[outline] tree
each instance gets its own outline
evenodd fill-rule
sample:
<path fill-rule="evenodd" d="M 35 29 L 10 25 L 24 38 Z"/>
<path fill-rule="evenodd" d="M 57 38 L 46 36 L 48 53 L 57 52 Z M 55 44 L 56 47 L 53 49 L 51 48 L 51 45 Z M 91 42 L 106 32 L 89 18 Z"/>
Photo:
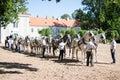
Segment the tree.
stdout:
<path fill-rule="evenodd" d="M 87 14 L 88 12 L 90 16 L 91 16 L 89 21 L 92 21 L 93 22 L 95 26 L 93 27 L 98 28 L 100 29 L 101 27 L 104 31 L 108 32 L 106 31 L 109 31 L 109 29 L 114 32 L 115 29 L 118 33 L 120 36 L 120 5 L 119 7 L 120 3 L 120 0 L 83 0 L 82 3 L 82 4 L 86 6 L 84 10 L 87 10 Z M 118 39 L 120 39 L 119 37 Z"/>
<path fill-rule="evenodd" d="M 43 36 L 48 36 L 52 34 L 52 30 L 49 28 L 45 28 L 47 29 L 38 30 L 38 33 L 42 35 Z"/>
<path fill-rule="evenodd" d="M 66 30 L 61 30 L 60 34 L 61 33 L 63 35 L 65 35 Z"/>
<path fill-rule="evenodd" d="M 88 31 L 86 30 L 81 30 L 77 33 L 81 34 L 79 35 L 82 36 Z"/>
<path fill-rule="evenodd" d="M 89 19 L 88 19 L 90 24 L 92 25 L 89 25 L 93 28 L 100 28 L 101 27 L 101 23 L 99 15 L 100 15 L 100 11 L 101 11 L 103 6 L 104 0 L 83 0 L 82 2 L 83 6 L 84 4 L 85 6 L 84 10 L 86 10 L 88 15 L 89 15 Z"/>
<path fill-rule="evenodd" d="M 70 19 L 70 16 L 68 14 L 64 14 L 60 17 L 63 19 Z"/>
<path fill-rule="evenodd" d="M 117 30 L 107 30 L 106 33 L 108 35 L 106 35 L 109 40 L 111 37 L 116 37 L 114 38 L 118 39 L 120 35 L 119 35 Z"/>
<path fill-rule="evenodd" d="M 76 33 L 77 32 L 73 29 L 69 29 L 67 30 L 66 30 L 65 34 L 71 34 L 69 35 L 74 36 Z"/>
<path fill-rule="evenodd" d="M 77 11 L 79 10 L 76 10 L 71 14 L 73 19 L 75 19 L 77 14 Z"/>
<path fill-rule="evenodd" d="M 78 12 L 77 13 L 75 19 L 79 22 L 81 29 L 90 29 L 91 28 L 90 24 L 91 25 L 89 18 L 90 20 L 90 16 L 84 12 L 80 9 L 76 11 Z"/>
<path fill-rule="evenodd" d="M 26 0 L 0 0 L 0 25 L 4 27 L 8 26 L 6 25 L 8 24 L 12 22 L 12 23 L 16 21 L 17 19 L 18 21 L 18 14 L 26 11 L 27 10 L 26 6 L 27 2 Z"/>

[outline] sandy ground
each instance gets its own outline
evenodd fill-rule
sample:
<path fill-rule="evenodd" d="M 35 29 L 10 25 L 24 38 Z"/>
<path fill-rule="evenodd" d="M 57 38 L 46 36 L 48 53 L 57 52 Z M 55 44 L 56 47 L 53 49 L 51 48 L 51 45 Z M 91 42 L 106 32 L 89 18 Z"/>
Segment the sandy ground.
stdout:
<path fill-rule="evenodd" d="M 58 58 L 54 57 L 50 57 L 50 56 L 44 59 L 45 58 L 39 58 L 38 56 L 34 56 L 29 54 L 22 54 L 15 52 L 10 51 L 3 48 L 3 44 L 0 44 L 0 80 L 120 80 L 120 44 L 117 45 L 117 56 L 116 54 L 117 59 L 117 63 L 115 64 L 109 64 L 111 63 L 111 59 L 110 50 L 109 52 L 110 45 L 108 44 L 100 44 L 98 48 L 98 62 L 94 64 L 94 67 L 88 67 L 84 64 L 81 64 L 81 61 L 71 60 L 73 59 L 67 58 L 66 57 L 65 61 L 61 62 L 58 61 Z M 50 53 L 49 55 L 51 55 Z"/>

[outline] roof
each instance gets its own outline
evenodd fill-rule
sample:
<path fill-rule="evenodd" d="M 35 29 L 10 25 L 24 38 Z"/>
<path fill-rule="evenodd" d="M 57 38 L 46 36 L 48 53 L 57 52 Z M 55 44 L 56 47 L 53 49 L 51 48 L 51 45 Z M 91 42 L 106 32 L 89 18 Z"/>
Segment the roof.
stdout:
<path fill-rule="evenodd" d="M 46 18 L 34 17 L 30 17 L 30 23 L 29 21 L 31 27 L 32 26 L 48 26 L 55 27 L 53 26 L 62 27 L 78 27 L 78 24 L 76 20 L 68 19 L 70 20 L 56 18 Z"/>

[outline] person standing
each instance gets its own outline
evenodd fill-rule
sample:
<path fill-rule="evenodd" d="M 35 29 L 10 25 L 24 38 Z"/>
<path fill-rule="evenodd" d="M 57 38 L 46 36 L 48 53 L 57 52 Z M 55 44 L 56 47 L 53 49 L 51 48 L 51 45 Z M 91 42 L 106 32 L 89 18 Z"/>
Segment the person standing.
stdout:
<path fill-rule="evenodd" d="M 7 36 L 5 42 L 5 48 L 9 48 L 9 42 L 8 44 L 9 36 Z"/>
<path fill-rule="evenodd" d="M 45 58 L 45 54 L 46 46 L 46 41 L 44 36 L 42 39 L 42 57 Z"/>
<path fill-rule="evenodd" d="M 8 43 L 9 45 L 9 49 L 12 50 L 13 50 L 13 38 L 11 34 L 9 37 Z"/>
<path fill-rule="evenodd" d="M 111 55 L 113 62 L 112 60 L 112 64 L 115 64 L 116 62 L 116 44 L 117 44 L 114 37 L 112 37 L 111 40 L 110 47 Z"/>
<path fill-rule="evenodd" d="M 22 41 L 22 39 L 21 37 L 18 41 L 18 43 L 17 48 L 19 53 L 23 52 L 22 51 L 22 43 L 21 45 Z"/>
<path fill-rule="evenodd" d="M 94 66 L 93 59 L 93 54 L 92 50 L 96 48 L 93 42 L 92 43 L 92 39 L 90 38 L 88 43 L 87 44 L 86 48 L 87 60 L 86 65 L 89 66 L 89 61 L 91 64 L 91 66 Z"/>
<path fill-rule="evenodd" d="M 59 48 L 60 52 L 58 59 L 58 60 L 63 61 L 63 55 L 65 52 L 65 48 L 66 42 L 65 44 L 63 38 L 62 40 L 59 44 Z"/>

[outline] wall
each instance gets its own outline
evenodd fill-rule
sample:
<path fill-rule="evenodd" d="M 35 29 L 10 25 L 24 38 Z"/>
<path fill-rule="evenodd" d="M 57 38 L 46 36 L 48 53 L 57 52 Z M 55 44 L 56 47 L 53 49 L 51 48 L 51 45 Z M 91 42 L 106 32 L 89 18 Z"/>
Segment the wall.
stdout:
<path fill-rule="evenodd" d="M 26 37 L 24 36 L 29 34 L 29 15 L 20 14 L 19 17 L 18 23 L 18 27 L 14 27 L 14 24 L 12 23 L 8 24 L 8 26 L 6 28 L 2 27 L 1 28 L 1 41 L 0 39 L 1 43 L 4 43 L 6 38 L 6 36 L 15 35 L 13 34 L 18 34 L 19 36 Z"/>

